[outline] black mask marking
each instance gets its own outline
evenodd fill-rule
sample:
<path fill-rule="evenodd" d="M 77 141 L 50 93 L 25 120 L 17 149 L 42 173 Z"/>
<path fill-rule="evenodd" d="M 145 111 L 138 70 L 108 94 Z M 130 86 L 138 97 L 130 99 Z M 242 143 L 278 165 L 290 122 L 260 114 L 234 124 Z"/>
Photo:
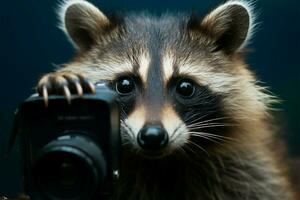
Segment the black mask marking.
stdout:
<path fill-rule="evenodd" d="M 169 98 L 173 103 L 175 110 L 183 122 L 188 126 L 189 131 L 194 132 L 201 132 L 218 135 L 224 136 L 228 131 L 228 127 L 222 125 L 228 124 L 230 120 L 223 110 L 221 101 L 223 96 L 214 93 L 206 86 L 200 86 L 195 84 L 195 92 L 193 96 L 188 98 L 181 97 L 180 95 L 176 93 L 176 82 L 179 82 L 175 79 L 170 81 Z M 195 137 L 191 133 L 190 140 L 194 141 L 198 144 L 209 144 L 212 142 L 206 139 L 195 136 Z M 198 124 L 203 122 L 208 124 L 202 124 L 202 128 Z M 194 127 L 190 127 L 194 125 Z"/>

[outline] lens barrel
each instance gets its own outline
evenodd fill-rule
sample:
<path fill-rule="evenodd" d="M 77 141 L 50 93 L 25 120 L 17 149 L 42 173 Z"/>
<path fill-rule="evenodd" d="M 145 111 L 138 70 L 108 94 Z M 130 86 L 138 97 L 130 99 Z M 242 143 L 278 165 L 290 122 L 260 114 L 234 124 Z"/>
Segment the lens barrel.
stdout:
<path fill-rule="evenodd" d="M 48 200 L 81 200 L 92 199 L 95 195 L 96 191 L 100 188 L 104 181 L 107 173 L 107 165 L 102 152 L 98 145 L 94 141 L 83 135 L 73 134 L 69 134 L 60 137 L 47 144 L 40 152 L 32 169 L 34 183 L 39 192 Z"/>

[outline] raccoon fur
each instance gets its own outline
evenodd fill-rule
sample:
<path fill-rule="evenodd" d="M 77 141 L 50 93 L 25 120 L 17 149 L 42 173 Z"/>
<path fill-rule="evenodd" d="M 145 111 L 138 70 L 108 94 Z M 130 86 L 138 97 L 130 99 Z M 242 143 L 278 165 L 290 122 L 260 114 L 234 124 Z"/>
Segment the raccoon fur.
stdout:
<path fill-rule="evenodd" d="M 168 14 L 157 16 L 144 13 L 127 15 L 120 17 L 108 17 L 86 0 L 67 0 L 62 3 L 59 12 L 62 28 L 77 51 L 77 55 L 59 69 L 42 77 L 38 84 L 37 89 L 48 105 L 48 95 L 63 93 L 71 104 L 71 94 L 93 93 L 98 82 L 105 81 L 119 94 L 119 102 L 121 106 L 121 129 L 123 148 L 123 153 L 120 179 L 112 199 L 117 200 L 296 200 L 287 176 L 287 172 L 280 159 L 279 146 L 275 138 L 269 106 L 275 101 L 273 97 L 267 94 L 265 87 L 259 85 L 255 76 L 244 61 L 243 54 L 245 47 L 251 36 L 255 26 L 252 6 L 249 2 L 237 0 L 228 1 L 220 5 L 202 18 L 194 15 L 182 14 Z"/>

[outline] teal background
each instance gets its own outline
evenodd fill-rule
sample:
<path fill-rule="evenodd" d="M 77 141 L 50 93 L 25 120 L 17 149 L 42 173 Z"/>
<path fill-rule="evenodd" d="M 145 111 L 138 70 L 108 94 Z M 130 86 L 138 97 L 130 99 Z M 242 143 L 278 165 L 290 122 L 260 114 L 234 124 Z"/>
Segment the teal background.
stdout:
<path fill-rule="evenodd" d="M 73 55 L 74 51 L 62 32 L 56 27 L 57 21 L 54 10 L 58 1 L 48 0 L 29 0 L 23 1 L 15 0 L 1 1 L 0 14 L 0 65 L 1 69 L 0 88 L 0 196 L 5 194 L 9 196 L 17 194 L 21 188 L 20 180 L 21 174 L 20 170 L 19 149 L 15 148 L 12 154 L 7 158 L 6 149 L 14 110 L 19 103 L 30 94 L 34 92 L 33 88 L 41 75 L 54 69 L 53 64 L 59 64 L 65 62 Z M 257 0 L 255 4 L 258 15 L 259 26 L 250 46 L 251 52 L 247 57 L 248 62 L 261 80 L 270 86 L 270 90 L 282 99 L 282 104 L 277 106 L 281 110 L 276 112 L 279 124 L 289 145 L 288 151 L 292 157 L 300 157 L 300 46 L 300 0 Z M 175 12 L 180 11 L 192 11 L 203 15 L 222 1 L 216 0 L 142 0 L 94 0 L 93 3 L 97 5 L 106 13 L 110 13 L 114 11 L 137 11 L 146 10 L 158 14 L 165 11 Z"/>

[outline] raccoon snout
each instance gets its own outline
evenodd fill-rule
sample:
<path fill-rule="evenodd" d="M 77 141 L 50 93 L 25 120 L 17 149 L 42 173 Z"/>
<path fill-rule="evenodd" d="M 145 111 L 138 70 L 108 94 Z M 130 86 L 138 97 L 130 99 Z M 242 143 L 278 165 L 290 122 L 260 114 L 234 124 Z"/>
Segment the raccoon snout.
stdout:
<path fill-rule="evenodd" d="M 163 149 L 167 145 L 169 140 L 168 135 L 168 134 L 164 128 L 163 129 L 162 125 L 153 124 L 150 124 L 146 125 L 139 131 L 137 139 L 140 146 L 141 147 L 145 150 L 150 151 L 155 151 Z"/>

